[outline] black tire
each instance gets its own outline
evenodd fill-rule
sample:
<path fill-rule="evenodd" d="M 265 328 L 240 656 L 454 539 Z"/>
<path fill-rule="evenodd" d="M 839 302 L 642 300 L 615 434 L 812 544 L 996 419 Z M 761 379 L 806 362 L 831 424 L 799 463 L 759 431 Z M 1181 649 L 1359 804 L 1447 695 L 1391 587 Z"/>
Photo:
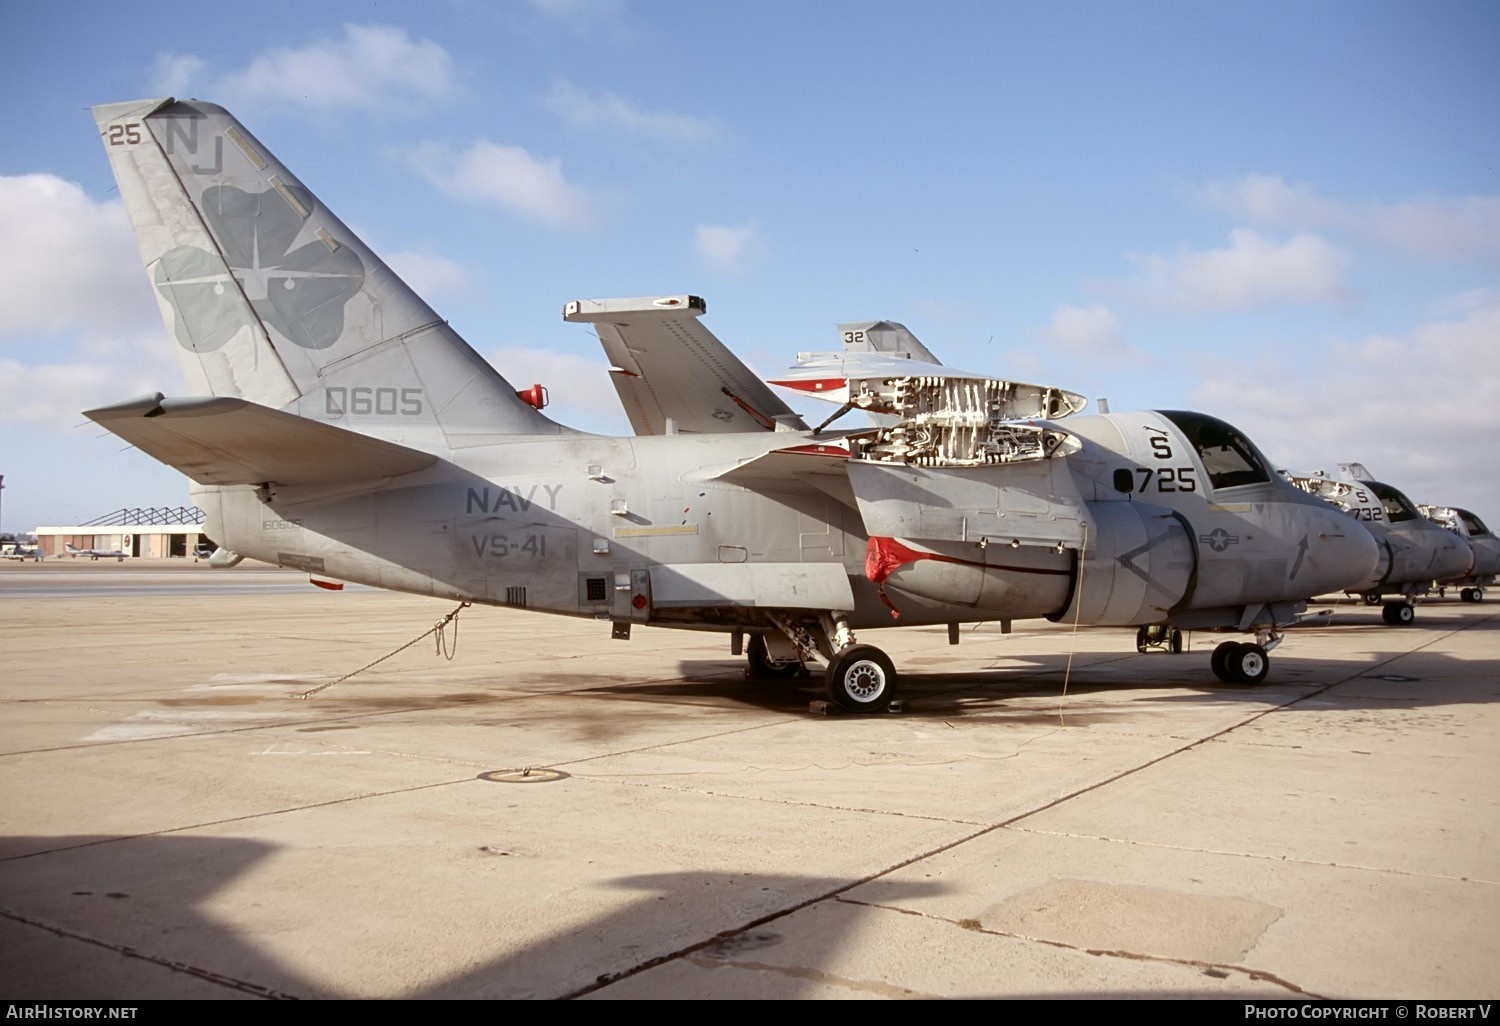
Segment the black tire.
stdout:
<path fill-rule="evenodd" d="M 1171 628 L 1169 638 L 1169 649 L 1171 653 L 1175 655 L 1180 654 L 1183 650 L 1183 641 L 1182 630 L 1175 628 Z"/>
<path fill-rule="evenodd" d="M 1228 683 L 1234 682 L 1234 678 L 1230 674 L 1228 664 L 1231 657 L 1242 646 L 1236 642 L 1223 642 L 1214 649 L 1211 658 L 1211 667 L 1216 678 L 1223 682 Z"/>
<path fill-rule="evenodd" d="M 897 678 L 892 662 L 886 654 L 874 646 L 854 645 L 837 654 L 828 669 L 826 680 L 827 691 L 831 699 L 842 708 L 856 712 L 871 712 L 883 710 L 890 704 L 897 686 Z"/>
<path fill-rule="evenodd" d="M 1384 606 L 1382 614 L 1384 621 L 1388 624 L 1396 626 L 1408 626 L 1414 621 L 1415 609 L 1411 603 L 1405 602 L 1389 602 Z"/>
<path fill-rule="evenodd" d="M 1465 588 L 1460 593 L 1461 600 L 1468 603 L 1478 603 L 1482 601 L 1483 597 L 1483 589 L 1477 588 Z"/>
<path fill-rule="evenodd" d="M 746 647 L 747 669 L 747 677 L 754 679 L 783 679 L 792 677 L 802 669 L 800 662 L 783 662 L 773 661 L 769 656 L 767 643 L 763 634 L 753 634 Z"/>
<path fill-rule="evenodd" d="M 1226 660 L 1226 670 L 1234 682 L 1253 685 L 1261 684 L 1269 673 L 1269 657 L 1265 650 L 1258 644 L 1238 644 Z"/>
<path fill-rule="evenodd" d="M 1380 604 L 1381 600 L 1381 594 L 1377 590 L 1363 594 L 1363 598 L 1364 604 L 1368 606 L 1374 606 Z"/>
<path fill-rule="evenodd" d="M 1148 639 L 1148 629 L 1143 626 L 1138 628 L 1136 639 L 1136 647 L 1138 652 L 1143 654 L 1147 651 L 1149 646 Z"/>

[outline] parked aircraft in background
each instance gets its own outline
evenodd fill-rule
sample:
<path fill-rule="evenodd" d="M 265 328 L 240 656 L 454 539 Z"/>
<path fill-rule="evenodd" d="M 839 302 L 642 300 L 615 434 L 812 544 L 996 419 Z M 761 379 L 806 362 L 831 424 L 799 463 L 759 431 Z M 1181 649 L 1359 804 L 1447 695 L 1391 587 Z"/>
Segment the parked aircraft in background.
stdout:
<path fill-rule="evenodd" d="M 1222 679 L 1253 683 L 1265 679 L 1270 651 L 1313 596 L 1369 578 L 1377 563 L 1376 541 L 1356 522 L 1280 479 L 1245 436 L 1217 418 L 1178 410 L 1079 417 L 1069 393 L 927 366 L 920 375 L 846 374 L 849 400 L 890 418 L 874 428 L 814 433 L 735 359 L 712 370 L 719 390 L 691 387 L 672 397 L 651 366 L 712 362 L 723 347 L 696 322 L 706 304 L 692 296 L 569 302 L 564 319 L 593 324 L 611 354 L 636 437 L 581 434 L 543 415 L 543 389 L 517 390 L 481 358 L 231 115 L 213 104 L 164 98 L 94 108 L 99 129 L 192 398 L 145 397 L 87 413 L 90 418 L 186 476 L 226 563 L 245 555 L 326 577 L 453 599 L 597 618 L 622 639 L 642 625 L 726 632 L 757 674 L 778 675 L 821 661 L 830 697 L 849 710 L 883 709 L 897 690 L 892 661 L 854 632 L 897 625 L 946 623 L 955 642 L 960 622 L 1033 618 L 1096 625 L 1162 624 L 1245 633 L 1255 640 L 1220 644 L 1212 666 Z"/>
<path fill-rule="evenodd" d="M 1500 539 L 1472 512 L 1460 508 L 1423 504 L 1418 507 L 1423 516 L 1461 537 L 1474 552 L 1474 563 L 1466 573 L 1452 578 L 1438 578 L 1435 582 L 1441 596 L 1448 587 L 1459 588 L 1462 601 L 1477 603 L 1483 601 L 1483 588 L 1494 585 L 1500 572 Z"/>
<path fill-rule="evenodd" d="M 123 561 L 127 554 L 119 549 L 110 550 L 91 548 L 81 549 L 65 542 L 65 554 L 75 558 L 82 556 L 86 556 L 96 561 L 102 558 L 114 558 L 118 561 Z"/>
<path fill-rule="evenodd" d="M 29 560 L 39 562 L 44 558 L 45 554 L 38 548 L 34 546 L 28 546 L 17 543 L 8 543 L 0 547 L 0 559 L 20 561 Z"/>
<path fill-rule="evenodd" d="M 1320 471 L 1307 475 L 1288 475 L 1294 484 L 1344 511 L 1371 531 L 1380 543 L 1380 564 L 1370 576 L 1343 589 L 1348 594 L 1362 596 L 1367 605 L 1378 605 L 1385 595 L 1399 596 L 1384 603 L 1383 620 L 1394 625 L 1406 625 L 1414 621 L 1416 601 L 1430 592 L 1434 581 L 1468 574 L 1475 553 L 1462 538 L 1425 518 L 1404 494 L 1388 484 L 1375 481 L 1361 463 L 1340 464 L 1340 477 L 1334 480 Z"/>

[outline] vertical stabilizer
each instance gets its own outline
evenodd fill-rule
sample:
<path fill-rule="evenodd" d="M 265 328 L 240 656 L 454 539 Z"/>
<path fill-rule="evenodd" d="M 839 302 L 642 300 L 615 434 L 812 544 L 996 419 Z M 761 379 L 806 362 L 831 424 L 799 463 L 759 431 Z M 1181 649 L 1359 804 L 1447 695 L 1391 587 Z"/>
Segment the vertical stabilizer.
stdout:
<path fill-rule="evenodd" d="M 516 391 L 223 108 L 197 100 L 158 99 L 94 107 L 94 114 L 159 304 L 191 391 L 237 398 L 427 449 L 467 444 L 488 435 L 550 434 L 565 430 L 518 397 Z"/>

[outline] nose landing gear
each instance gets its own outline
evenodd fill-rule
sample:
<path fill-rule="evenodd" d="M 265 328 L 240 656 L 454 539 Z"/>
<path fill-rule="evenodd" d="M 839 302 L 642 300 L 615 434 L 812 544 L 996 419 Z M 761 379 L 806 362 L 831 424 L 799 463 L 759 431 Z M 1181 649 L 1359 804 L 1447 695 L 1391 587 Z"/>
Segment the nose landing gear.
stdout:
<path fill-rule="evenodd" d="M 1211 657 L 1211 668 L 1218 679 L 1226 683 L 1258 685 L 1266 679 L 1270 668 L 1269 651 L 1281 643 L 1282 635 L 1274 631 L 1264 630 L 1257 632 L 1257 643 L 1225 642 L 1216 647 Z"/>

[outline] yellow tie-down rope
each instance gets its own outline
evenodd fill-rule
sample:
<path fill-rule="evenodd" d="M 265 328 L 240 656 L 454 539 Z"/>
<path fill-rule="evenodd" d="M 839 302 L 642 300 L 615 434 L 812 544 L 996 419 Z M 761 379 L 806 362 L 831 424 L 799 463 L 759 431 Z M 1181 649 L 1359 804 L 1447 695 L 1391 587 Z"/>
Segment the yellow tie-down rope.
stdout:
<path fill-rule="evenodd" d="M 1079 551 L 1078 568 L 1078 577 L 1075 590 L 1077 597 L 1075 605 L 1075 616 L 1065 670 L 1064 684 L 1058 707 L 1059 723 L 1063 725 L 1063 708 L 1069 683 L 1078 629 L 1081 618 L 1084 591 L 1083 591 L 1087 546 L 1088 524 L 1086 520 L 1082 524 L 1082 540 Z"/>

